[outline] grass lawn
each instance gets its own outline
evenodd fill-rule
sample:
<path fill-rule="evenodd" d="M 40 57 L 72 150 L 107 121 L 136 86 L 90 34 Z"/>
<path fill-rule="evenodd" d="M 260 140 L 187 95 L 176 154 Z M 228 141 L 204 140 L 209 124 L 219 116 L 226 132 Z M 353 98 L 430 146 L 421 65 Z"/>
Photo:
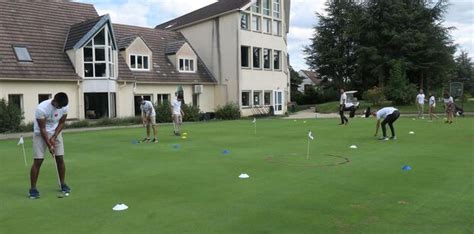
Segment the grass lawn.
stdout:
<path fill-rule="evenodd" d="M 38 185 L 42 197 L 36 201 L 26 198 L 28 186 L 28 169 L 24 165 L 21 150 L 16 140 L 0 141 L 0 233 L 259 233 L 474 233 L 473 160 L 474 118 L 460 118 L 452 126 L 439 121 L 431 122 L 401 118 L 396 124 L 399 140 L 383 142 L 373 138 L 375 119 L 352 119 L 350 126 L 340 127 L 336 119 L 313 119 L 306 122 L 276 119 L 258 121 L 258 133 L 256 137 L 250 120 L 188 124 L 183 126 L 189 137 L 185 141 L 171 135 L 171 126 L 160 127 L 161 142 L 157 144 L 131 144 L 132 140 L 143 137 L 143 129 L 114 130 L 65 134 L 67 180 L 72 189 L 71 197 L 58 199 L 55 169 L 49 156 L 44 162 Z M 308 128 L 313 131 L 316 139 L 310 142 L 310 160 L 306 159 Z M 131 208 L 121 212 L 111 211 L 116 203 L 126 203 Z M 31 156 L 31 139 L 26 139 L 26 154 Z M 250 179 L 238 179 L 240 173 L 249 173 Z M 412 167 L 412 171 L 402 171 L 404 164 Z M 357 145 L 359 149 L 350 149 L 349 145 Z M 409 135 L 408 131 L 415 131 L 416 135 Z M 229 154 L 223 154 L 223 150 L 230 150 Z M 174 144 L 181 144 L 177 150 Z"/>
<path fill-rule="evenodd" d="M 317 112 L 327 113 L 334 112 L 339 112 L 339 102 L 327 102 L 329 103 L 316 104 L 316 108 Z M 394 105 L 399 109 L 401 113 L 417 113 L 417 106 L 414 104 L 410 105 L 400 106 Z M 463 106 L 464 112 L 474 112 L 474 101 L 470 100 L 472 101 L 464 102 Z M 372 106 L 372 108 L 381 108 L 378 106 L 373 106 L 371 102 L 360 100 L 360 108 L 358 112 L 365 110 L 366 107 Z M 444 104 L 441 102 L 437 102 L 436 110 L 438 114 L 444 114 Z M 394 106 L 391 102 L 382 103 L 382 107 L 390 106 Z M 428 115 L 428 105 L 429 104 L 425 103 L 425 114 Z M 462 107 L 461 101 L 456 101 L 456 106 Z"/>

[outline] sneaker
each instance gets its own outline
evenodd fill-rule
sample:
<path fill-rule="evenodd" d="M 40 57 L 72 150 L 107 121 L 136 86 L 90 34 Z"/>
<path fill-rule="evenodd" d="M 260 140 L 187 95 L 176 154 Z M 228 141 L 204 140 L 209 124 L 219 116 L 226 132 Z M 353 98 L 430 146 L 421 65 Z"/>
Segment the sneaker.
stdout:
<path fill-rule="evenodd" d="M 32 199 L 36 199 L 40 198 L 40 194 L 38 190 L 35 188 L 31 189 L 29 191 L 29 198 Z"/>
<path fill-rule="evenodd" d="M 64 193 L 70 193 L 71 190 L 69 186 L 65 184 L 61 185 L 61 191 Z"/>
<path fill-rule="evenodd" d="M 154 143 L 158 143 L 158 139 L 156 138 L 155 138 L 150 142 Z"/>
<path fill-rule="evenodd" d="M 382 137 L 380 138 L 379 139 L 379 140 L 383 141 L 387 141 L 390 139 L 387 137 Z"/>
<path fill-rule="evenodd" d="M 144 138 L 141 142 L 147 143 L 150 142 L 150 138 Z"/>
<path fill-rule="evenodd" d="M 394 136 L 389 139 L 393 140 L 397 140 L 397 138 L 398 137 Z"/>

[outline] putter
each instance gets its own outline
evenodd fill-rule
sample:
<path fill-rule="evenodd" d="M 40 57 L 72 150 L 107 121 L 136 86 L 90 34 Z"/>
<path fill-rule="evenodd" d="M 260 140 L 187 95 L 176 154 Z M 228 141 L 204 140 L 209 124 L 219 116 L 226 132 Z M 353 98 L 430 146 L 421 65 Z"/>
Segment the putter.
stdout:
<path fill-rule="evenodd" d="M 52 154 L 54 160 L 53 162 L 55 166 L 56 170 L 57 179 L 59 187 L 60 192 L 57 197 L 60 198 L 64 198 L 69 196 L 69 193 L 63 193 L 62 190 L 60 179 L 58 167 L 56 161 L 56 155 L 54 154 Z"/>

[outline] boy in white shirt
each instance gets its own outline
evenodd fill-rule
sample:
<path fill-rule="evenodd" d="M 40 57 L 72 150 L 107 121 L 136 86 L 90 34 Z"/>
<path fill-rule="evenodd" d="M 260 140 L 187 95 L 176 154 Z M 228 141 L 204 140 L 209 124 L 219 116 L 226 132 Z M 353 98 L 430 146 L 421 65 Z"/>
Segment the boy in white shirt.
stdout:
<path fill-rule="evenodd" d="M 435 114 L 436 102 L 436 100 L 434 96 L 430 91 L 429 96 L 430 96 L 429 101 L 429 112 L 431 122 L 434 116 L 437 120 L 439 117 Z"/>
<path fill-rule="evenodd" d="M 452 96 L 450 96 L 449 92 L 445 91 L 444 96 L 445 111 L 447 115 L 447 119 L 445 123 L 453 124 L 451 123 L 453 123 L 455 107 L 454 100 Z"/>
<path fill-rule="evenodd" d="M 172 103 L 172 116 L 174 128 L 174 133 L 176 136 L 180 136 L 180 128 L 182 124 L 182 120 L 184 116 L 184 112 L 182 111 L 181 106 L 183 101 L 183 97 L 180 93 Z"/>
<path fill-rule="evenodd" d="M 374 136 L 377 136 L 380 125 L 382 125 L 382 129 L 383 137 L 379 139 L 382 140 L 389 140 L 389 138 L 386 136 L 386 124 L 388 123 L 389 126 L 392 134 L 391 140 L 396 140 L 395 130 L 393 124 L 400 116 L 400 114 L 399 110 L 393 107 L 385 107 L 376 112 L 372 112 L 372 115 L 376 117 L 377 118 L 376 131 Z M 382 118 L 384 120 L 381 122 Z"/>
<path fill-rule="evenodd" d="M 348 124 L 348 120 L 347 117 L 345 117 L 344 113 L 346 105 L 347 99 L 347 95 L 345 94 L 345 90 L 341 88 L 340 91 L 341 94 L 340 99 L 340 104 L 339 111 L 341 122 L 339 125 L 346 125 Z"/>
<path fill-rule="evenodd" d="M 151 101 L 144 100 L 141 96 L 140 101 L 141 105 L 140 105 L 142 120 L 143 126 L 146 127 L 146 131 L 147 137 L 142 141 L 145 142 L 150 142 L 150 128 L 151 126 L 153 129 L 154 138 L 151 142 L 156 143 L 158 142 L 157 135 L 156 114 L 155 110 Z"/>
<path fill-rule="evenodd" d="M 424 119 L 424 108 L 425 96 L 422 89 L 421 90 L 420 88 L 419 93 L 416 97 L 416 101 L 418 109 L 418 118 Z"/>
<path fill-rule="evenodd" d="M 39 191 L 37 190 L 36 185 L 42 163 L 44 159 L 44 153 L 47 148 L 56 161 L 59 178 L 61 186 L 61 191 L 64 193 L 70 193 L 70 189 L 65 182 L 65 164 L 63 159 L 64 153 L 64 148 L 62 132 L 67 117 L 68 109 L 68 98 L 66 94 L 61 92 L 56 94 L 53 99 L 46 100 L 40 103 L 37 107 L 35 114 L 33 144 L 33 153 L 34 161 L 30 171 L 30 180 L 31 186 L 29 192 L 29 197 L 35 199 L 40 197 Z"/>

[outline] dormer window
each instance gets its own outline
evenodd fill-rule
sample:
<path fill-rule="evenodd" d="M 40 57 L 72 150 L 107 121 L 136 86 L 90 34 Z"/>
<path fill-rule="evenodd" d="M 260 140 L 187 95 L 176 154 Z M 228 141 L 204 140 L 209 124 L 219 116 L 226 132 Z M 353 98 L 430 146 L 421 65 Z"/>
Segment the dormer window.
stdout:
<path fill-rule="evenodd" d="M 91 78 L 108 78 L 106 77 L 114 78 L 114 55 L 113 51 L 112 40 L 110 36 L 108 28 L 105 27 L 97 33 L 83 49 L 84 63 L 84 77 Z"/>
<path fill-rule="evenodd" d="M 186 72 L 193 73 L 197 70 L 195 70 L 196 66 L 196 61 L 195 59 L 187 58 L 181 58 L 180 57 L 178 66 L 179 72 Z"/>
<path fill-rule="evenodd" d="M 17 60 L 20 62 L 32 62 L 32 59 L 28 50 L 26 47 L 19 46 L 15 46 L 13 47 Z"/>
<path fill-rule="evenodd" d="M 130 67 L 132 70 L 141 71 L 149 71 L 149 56 L 147 55 L 130 55 Z"/>

